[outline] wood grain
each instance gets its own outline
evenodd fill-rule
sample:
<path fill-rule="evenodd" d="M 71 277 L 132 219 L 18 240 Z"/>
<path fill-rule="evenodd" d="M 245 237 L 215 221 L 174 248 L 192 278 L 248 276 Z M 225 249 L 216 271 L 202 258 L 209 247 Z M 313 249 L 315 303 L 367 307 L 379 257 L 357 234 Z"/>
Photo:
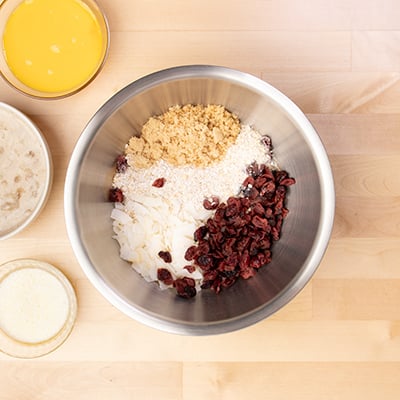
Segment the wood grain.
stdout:
<path fill-rule="evenodd" d="M 393 398 L 399 393 L 395 376 L 399 374 L 399 365 L 388 363 L 365 363 L 361 365 L 349 363 L 273 363 L 231 364 L 211 363 L 206 365 L 185 364 L 184 375 L 186 384 L 184 394 L 186 398 L 199 399 L 220 399 L 225 400 L 233 398 L 260 398 L 280 400 L 295 398 L 300 400 L 339 399 L 347 400 L 360 399 Z"/>
<path fill-rule="evenodd" d="M 335 280 L 316 280 L 313 284 L 313 319 L 332 319 L 349 320 L 400 320 L 400 309 L 398 306 L 398 298 L 400 291 L 400 279 L 383 279 L 371 281 L 367 279 Z"/>
<path fill-rule="evenodd" d="M 263 79 L 271 83 L 287 95 L 300 106 L 305 113 L 330 114 L 360 114 L 367 115 L 400 113 L 398 101 L 400 86 L 400 73 L 391 71 L 383 72 L 352 72 L 306 73 L 300 72 L 296 74 L 292 73 L 284 73 L 278 74 L 273 72 L 263 71 L 261 75 Z"/>
<path fill-rule="evenodd" d="M 14 362 L 8 364 L 7 369 L 0 377 L 0 385 L 2 389 L 2 400 L 13 400 L 21 398 L 40 399 L 50 400 L 56 398 L 68 398 L 74 390 L 74 400 L 101 398 L 113 398 L 126 399 L 130 398 L 151 399 L 159 398 L 175 400 L 181 399 L 182 375 L 182 365 L 178 363 L 133 363 L 129 362 L 117 363 L 98 362 L 100 363 L 83 362 L 78 364 L 65 362 L 58 362 L 37 364 L 33 370 L 29 363 L 23 364 Z"/>
<path fill-rule="evenodd" d="M 400 123 L 400 114 L 370 114 L 307 114 L 310 120 L 317 130 L 330 157 L 337 155 L 397 155 L 400 151 Z"/>
<path fill-rule="evenodd" d="M 316 274 L 316 279 L 347 279 L 351 280 L 366 279 L 374 280 L 387 279 L 400 279 L 400 268 L 398 268 L 398 262 L 400 255 L 400 238 L 396 237 L 392 238 L 387 237 L 379 238 L 375 237 L 369 238 L 338 238 L 332 239 L 329 245 L 325 256 Z"/>
<path fill-rule="evenodd" d="M 109 58 L 99 76 L 82 92 L 66 99 L 51 101 L 34 100 L 18 93 L 0 79 L 0 99 L 26 112 L 43 132 L 49 144 L 55 168 L 53 188 L 47 206 L 37 220 L 21 234 L 0 243 L 0 263 L 23 257 L 33 257 L 56 264 L 69 277 L 77 293 L 79 308 L 77 322 L 68 340 L 53 353 L 35 360 L 17 360 L 0 353 L 0 400 L 99 399 L 241 399 L 398 400 L 400 391 L 400 197 L 400 3 L 396 0 L 279 0 L 161 1 L 99 0 L 109 19 L 111 34 Z M 125 85 L 158 69 L 191 63 L 219 64 L 252 73 L 273 85 L 294 101 L 307 115 L 319 134 L 330 158 L 336 186 L 336 215 L 332 238 L 319 268 L 312 279 L 295 299 L 268 319 L 248 328 L 228 334 L 208 337 L 186 337 L 159 332 L 130 319 L 110 305 L 90 283 L 75 259 L 64 225 L 63 194 L 65 174 L 71 153 L 82 130 L 99 107 Z"/>

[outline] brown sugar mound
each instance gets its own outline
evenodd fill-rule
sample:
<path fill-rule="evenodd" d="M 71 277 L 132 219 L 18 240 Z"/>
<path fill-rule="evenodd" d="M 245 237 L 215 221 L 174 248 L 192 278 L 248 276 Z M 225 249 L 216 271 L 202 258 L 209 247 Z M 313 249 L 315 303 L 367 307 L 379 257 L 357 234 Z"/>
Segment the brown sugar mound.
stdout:
<path fill-rule="evenodd" d="M 237 116 L 226 110 L 222 105 L 194 105 L 188 104 L 183 106 L 178 105 L 171 107 L 164 114 L 152 117 L 144 124 L 140 137 L 135 136 L 130 139 L 126 149 L 126 155 L 133 155 L 130 159 L 134 166 L 138 168 L 148 168 L 157 161 L 161 159 L 175 166 L 182 165 L 207 166 L 223 158 L 228 148 L 235 142 L 240 130 L 240 122 Z"/>

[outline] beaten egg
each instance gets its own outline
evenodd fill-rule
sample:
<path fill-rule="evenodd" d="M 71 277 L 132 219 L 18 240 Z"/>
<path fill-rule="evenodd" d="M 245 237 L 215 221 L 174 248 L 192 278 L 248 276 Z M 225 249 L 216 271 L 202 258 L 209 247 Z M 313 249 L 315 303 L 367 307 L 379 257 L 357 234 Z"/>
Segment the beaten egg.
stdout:
<path fill-rule="evenodd" d="M 8 67 L 13 74 L 22 84 L 39 92 L 62 94 L 73 92 L 91 80 L 101 66 L 107 51 L 107 31 L 104 20 L 100 19 L 86 3 L 80 0 L 26 0 L 19 3 L 11 13 L 6 23 L 3 34 L 3 51 Z"/>

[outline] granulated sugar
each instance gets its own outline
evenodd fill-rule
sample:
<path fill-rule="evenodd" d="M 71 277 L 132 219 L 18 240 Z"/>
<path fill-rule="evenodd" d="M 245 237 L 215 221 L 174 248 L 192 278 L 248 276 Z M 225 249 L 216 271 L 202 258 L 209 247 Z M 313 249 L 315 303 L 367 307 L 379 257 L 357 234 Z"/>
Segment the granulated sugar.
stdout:
<path fill-rule="evenodd" d="M 185 268 L 189 263 L 184 258 L 185 251 L 194 243 L 193 232 L 212 215 L 212 211 L 206 210 L 203 206 L 203 199 L 216 195 L 223 203 L 228 197 L 238 195 L 242 183 L 247 176 L 246 167 L 254 162 L 274 165 L 270 150 L 263 142 L 261 134 L 248 126 L 243 126 L 235 144 L 228 148 L 224 158 L 219 162 L 203 168 L 188 166 L 173 166 L 162 160 L 145 169 L 136 169 L 128 154 L 128 167 L 125 172 L 116 173 L 112 186 L 120 188 L 124 195 L 124 202 L 115 204 L 112 214 L 115 237 L 120 245 L 120 257 L 132 263 L 134 269 L 140 273 L 147 281 L 157 281 L 157 268 L 167 268 L 175 278 L 187 276 L 196 280 L 196 289 L 199 291 L 203 273 L 198 269 L 191 273 Z M 157 254 L 161 251 L 168 251 L 172 257 L 172 263 L 165 263 Z M 165 184 L 159 188 L 151 185 L 157 178 L 165 178 Z M 161 287 L 165 286 L 159 282 Z"/>

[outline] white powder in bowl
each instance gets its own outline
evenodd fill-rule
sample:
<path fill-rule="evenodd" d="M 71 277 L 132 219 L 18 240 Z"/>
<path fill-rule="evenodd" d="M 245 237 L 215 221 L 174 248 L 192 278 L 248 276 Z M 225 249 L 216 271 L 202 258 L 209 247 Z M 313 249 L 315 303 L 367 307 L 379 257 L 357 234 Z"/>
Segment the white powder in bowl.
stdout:
<path fill-rule="evenodd" d="M 50 273 L 38 268 L 28 267 L 12 272 L 0 282 L 0 328 L 7 334 L 14 339 L 26 343 L 39 343 L 50 339 L 56 335 L 63 327 L 69 315 L 69 300 L 68 295 L 64 287 L 58 279 Z"/>
<path fill-rule="evenodd" d="M 44 144 L 39 140 L 38 133 L 28 121 L 15 110 L 0 102 L 0 237 L 13 231 L 26 222 L 32 215 L 43 200 L 46 188 L 48 169 Z"/>

